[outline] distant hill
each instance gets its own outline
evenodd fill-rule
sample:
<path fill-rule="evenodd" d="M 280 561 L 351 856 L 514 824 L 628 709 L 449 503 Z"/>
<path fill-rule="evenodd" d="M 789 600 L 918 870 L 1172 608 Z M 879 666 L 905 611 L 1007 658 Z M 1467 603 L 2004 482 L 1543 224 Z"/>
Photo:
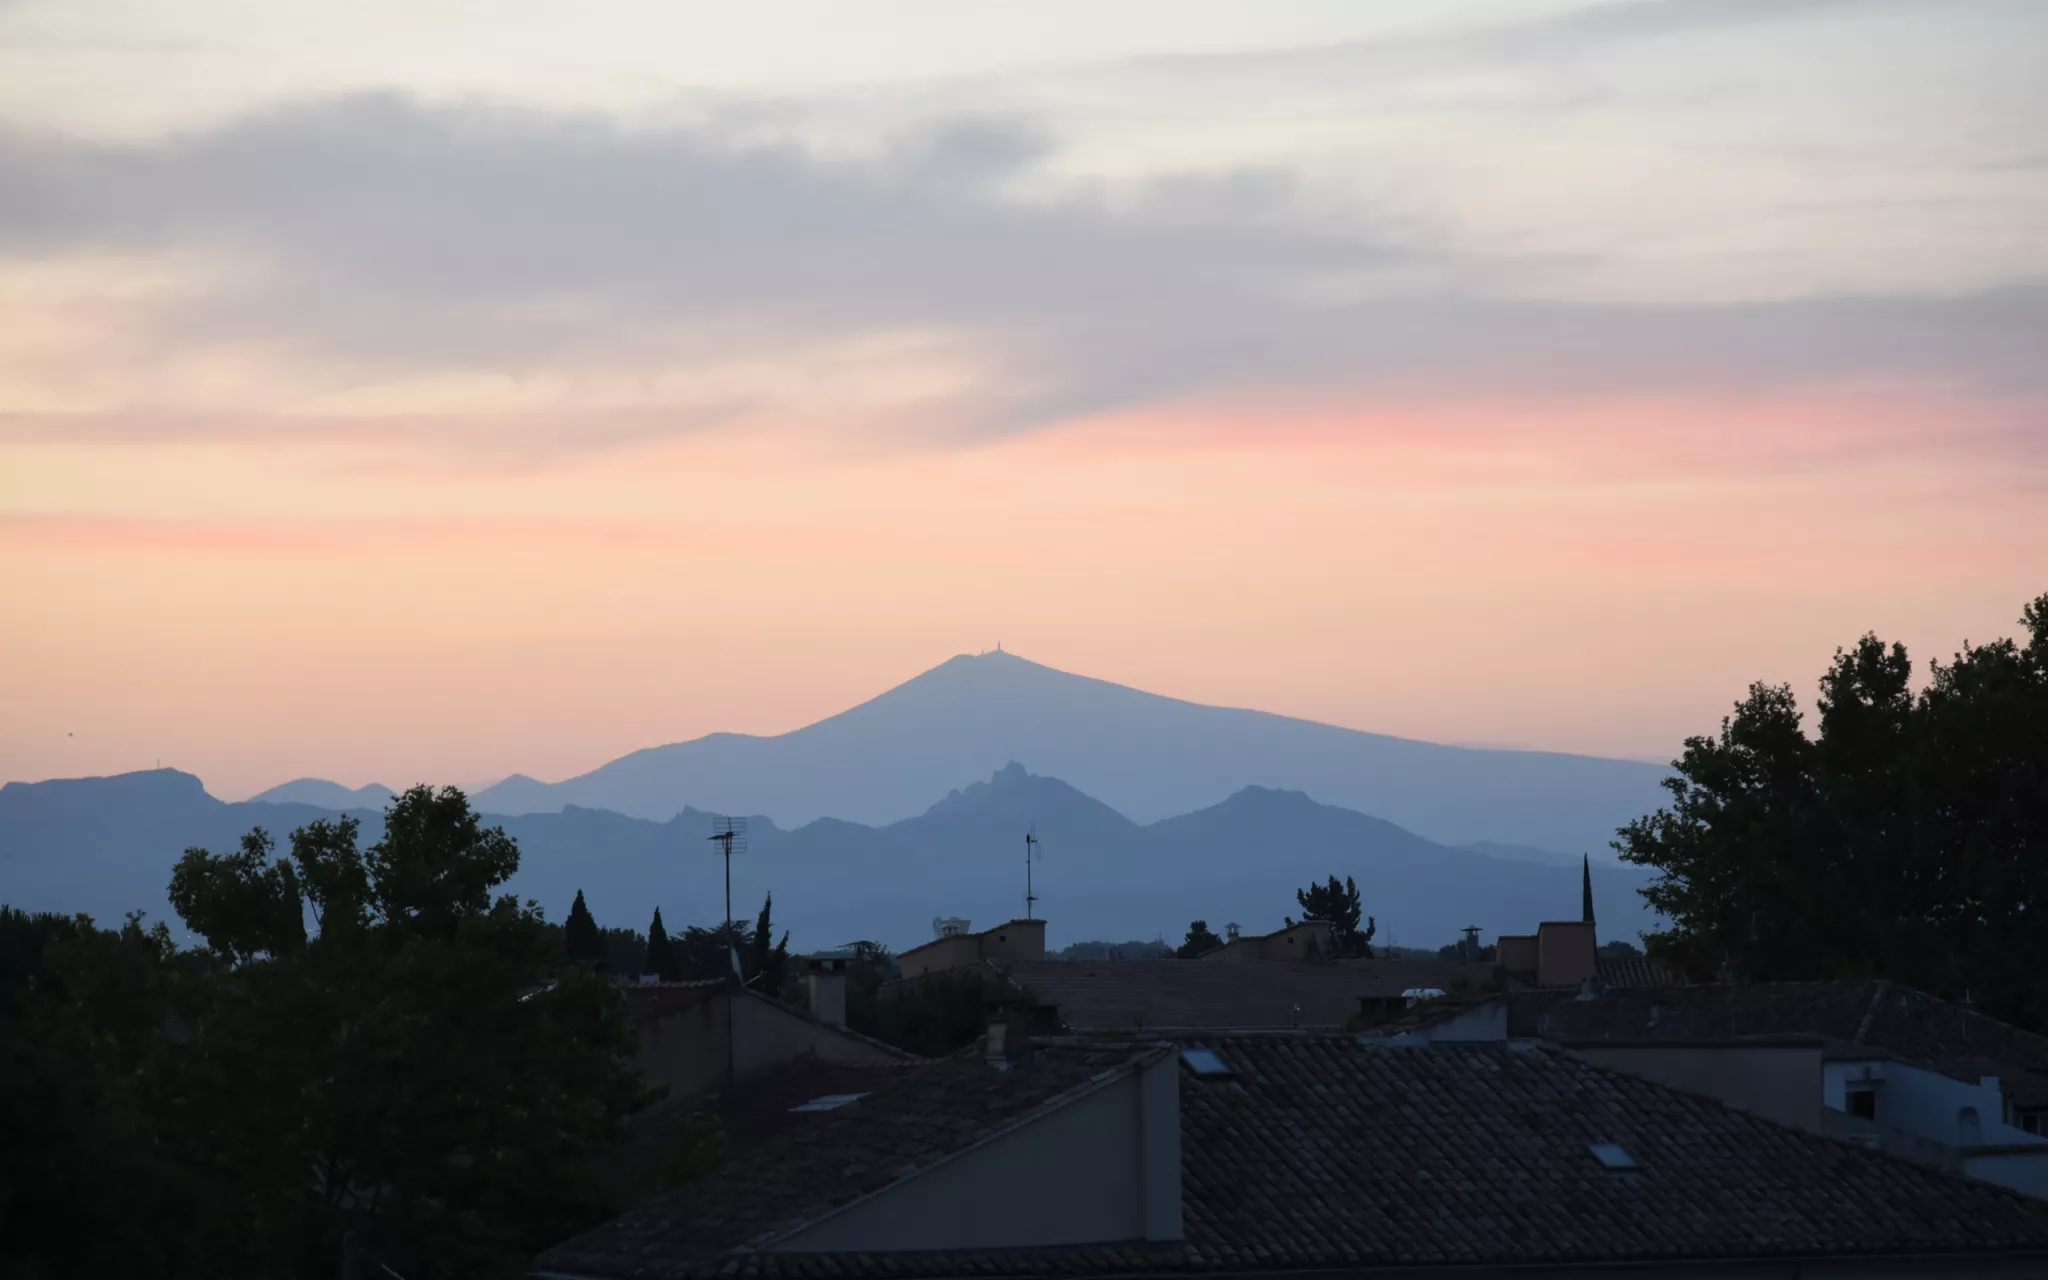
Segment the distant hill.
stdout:
<path fill-rule="evenodd" d="M 1004 652 L 956 658 L 839 715 L 776 737 L 721 734 L 635 752 L 578 777 L 551 784 L 516 776 L 477 795 L 488 810 L 524 814 L 574 805 L 663 820 L 690 804 L 708 810 L 766 814 L 791 827 L 828 815 L 878 826 L 916 814 L 930 798 L 1018 759 L 1065 781 L 1135 822 L 1150 822 L 1210 805 L 1248 785 L 1299 790 L 1329 803 L 1374 814 L 1445 845 L 1490 841 L 1566 852 L 1604 850 L 1618 826 L 1660 806 L 1662 768 L 1638 762 L 1549 753 L 1459 748 L 1351 730 L 1262 712 L 1205 706 L 1055 670 Z"/>
<path fill-rule="evenodd" d="M 775 919 L 799 948 L 818 949 L 866 936 L 900 949 L 927 939 L 934 916 L 962 914 L 987 925 L 1023 913 L 1025 830 L 1034 823 L 1042 845 L 1033 876 L 1053 947 L 1088 939 L 1161 937 L 1176 944 L 1192 918 L 1264 932 L 1294 912 L 1293 889 L 1331 874 L 1355 876 L 1384 941 L 1438 947 L 1474 923 L 1488 935 L 1527 930 L 1544 918 L 1578 918 L 1577 866 L 1549 866 L 1438 845 L 1384 820 L 1316 802 L 1302 793 L 1251 786 L 1199 811 L 1142 826 L 1064 782 L 1010 764 L 903 821 L 877 827 L 826 818 L 787 830 L 762 817 L 751 818 L 747 851 L 733 857 L 734 912 L 751 918 L 767 891 L 775 893 Z M 332 812 L 301 804 L 222 803 L 189 774 L 166 771 L 0 787 L 0 902 L 40 909 L 87 911 L 109 922 L 138 907 L 163 918 L 169 867 L 188 845 L 227 850 L 252 826 L 263 825 L 283 844 L 290 829 Z M 719 919 L 723 884 L 709 814 L 691 808 L 665 823 L 576 806 L 560 812 L 494 817 L 522 846 L 522 869 L 509 887 L 560 920 L 578 888 L 601 924 L 643 928 L 657 903 L 671 927 Z M 1650 923 L 1634 891 L 1648 879 L 1639 869 L 1595 864 L 1593 881 L 1605 938 L 1631 938 Z M 382 809 L 361 808 L 364 844 L 379 838 Z"/>
<path fill-rule="evenodd" d="M 361 808 L 381 808 L 395 795 L 391 788 L 375 783 L 352 789 L 330 781 L 312 778 L 301 778 L 269 789 L 250 798 L 254 803 L 303 804 L 338 810 Z"/>

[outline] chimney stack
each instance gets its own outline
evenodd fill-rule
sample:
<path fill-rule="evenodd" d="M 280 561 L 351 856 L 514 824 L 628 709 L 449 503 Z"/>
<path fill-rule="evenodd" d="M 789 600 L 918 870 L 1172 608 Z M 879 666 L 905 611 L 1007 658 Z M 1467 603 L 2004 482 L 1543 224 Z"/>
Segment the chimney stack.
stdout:
<path fill-rule="evenodd" d="M 1054 1034 L 1059 1030 L 1055 1006 L 1006 1001 L 988 1006 L 984 1058 L 993 1069 L 1003 1070 L 1027 1066 L 1031 1063 L 1034 1036 L 1041 1034 Z"/>
<path fill-rule="evenodd" d="M 807 991 L 812 1014 L 827 1025 L 846 1027 L 846 991 L 849 957 L 843 953 L 821 953 L 805 957 Z"/>

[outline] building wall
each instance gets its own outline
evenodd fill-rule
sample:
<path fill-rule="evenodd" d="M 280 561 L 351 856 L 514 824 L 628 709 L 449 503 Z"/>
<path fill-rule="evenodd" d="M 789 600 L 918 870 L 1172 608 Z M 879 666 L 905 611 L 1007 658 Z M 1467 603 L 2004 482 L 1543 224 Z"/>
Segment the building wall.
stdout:
<path fill-rule="evenodd" d="M 1177 1056 L 1169 1056 L 1147 1068 L 826 1219 L 773 1247 L 776 1252 L 963 1250 L 1004 1247 L 1030 1247 L 1182 1238 Z"/>
<path fill-rule="evenodd" d="M 1971 1177 L 1999 1184 L 2038 1198 L 2048 1199 L 2048 1146 L 2037 1152 L 2003 1152 L 1972 1154 L 1963 1157 L 1963 1171 Z"/>
<path fill-rule="evenodd" d="M 1332 927 L 1325 921 L 1306 921 L 1260 938 L 1260 959 L 1272 961 L 1297 961 L 1307 957 L 1312 942 L 1319 954 L 1327 954 Z"/>
<path fill-rule="evenodd" d="M 1534 976 L 1539 969 L 1537 939 L 1535 935 L 1501 935 L 1496 940 L 1496 958 L 1501 968 L 1511 974 L 1521 976 Z"/>
<path fill-rule="evenodd" d="M 901 977 L 912 978 L 965 966 L 986 960 L 995 962 L 1036 961 L 1044 959 L 1045 922 L 1041 920 L 1013 920 L 983 932 L 939 938 L 898 955 Z"/>
<path fill-rule="evenodd" d="M 975 962 L 980 957 L 975 934 L 940 938 L 901 954 L 898 959 L 902 978 L 911 978 L 934 972 L 941 972 Z"/>
<path fill-rule="evenodd" d="M 1023 961 L 1039 961 L 1044 959 L 1045 922 L 1041 920 L 1012 921 L 978 935 L 980 944 L 979 955 L 981 959 L 998 962 Z"/>
<path fill-rule="evenodd" d="M 740 999 L 733 1009 L 734 1071 L 741 1079 L 808 1057 L 836 1063 L 881 1065 L 902 1060 L 885 1049 L 822 1024 L 775 1003 L 749 995 Z M 666 1084 L 670 1089 L 663 1107 L 689 1100 L 722 1086 L 726 1067 L 726 1004 L 730 996 L 723 995 L 641 1027 L 635 1064 L 650 1084 Z"/>
<path fill-rule="evenodd" d="M 1203 960 L 1235 962 L 1258 961 L 1300 961 L 1309 954 L 1309 942 L 1314 941 L 1318 953 L 1326 955 L 1330 940 L 1331 926 L 1327 921 L 1305 921 L 1268 935 L 1241 937 L 1198 957 Z"/>
<path fill-rule="evenodd" d="M 1589 922 L 1544 922 L 1539 927 L 1537 938 L 1537 981 L 1540 986 L 1576 986 L 1597 972 L 1595 927 Z"/>
<path fill-rule="evenodd" d="M 1633 1074 L 1673 1088 L 1722 1100 L 1778 1122 L 1813 1132 L 1823 1132 L 1821 1088 L 1822 1061 L 1820 1045 L 1658 1044 L 1645 1043 L 1624 1045 L 1575 1044 L 1571 1052 L 1595 1064 Z"/>
<path fill-rule="evenodd" d="M 1860 1062 L 1832 1062 L 1825 1065 L 1822 1097 L 1827 1108 L 1847 1112 L 1849 1089 L 1870 1066 L 1882 1070 L 1883 1081 L 1875 1085 L 1875 1122 L 1948 1146 L 2048 1144 L 2048 1138 L 2029 1134 L 2004 1122 L 2004 1096 L 1993 1078 L 1971 1084 L 1893 1060 L 1875 1064 Z M 1975 1112 L 1975 1134 L 1966 1131 L 1965 1110 Z"/>

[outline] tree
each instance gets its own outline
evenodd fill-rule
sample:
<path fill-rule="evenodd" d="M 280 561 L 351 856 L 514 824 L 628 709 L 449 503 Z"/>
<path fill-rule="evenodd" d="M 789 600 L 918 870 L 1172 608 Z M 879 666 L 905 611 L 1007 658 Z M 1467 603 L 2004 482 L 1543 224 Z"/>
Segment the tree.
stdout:
<path fill-rule="evenodd" d="M 292 864 L 273 861 L 275 841 L 259 827 L 244 835 L 239 852 L 218 857 L 202 849 L 188 849 L 175 867 L 169 890 L 171 904 L 190 929 L 206 939 L 210 947 L 237 962 L 265 955 L 287 955 L 305 946 L 304 905 L 297 874 Z"/>
<path fill-rule="evenodd" d="M 1949 662 L 1934 662 L 1925 689 L 1911 690 L 1912 665 L 1904 648 L 1869 635 L 1837 654 L 1818 684 L 1817 733 L 1810 737 L 1789 686 L 1755 684 L 1714 736 L 1690 737 L 1667 782 L 1668 806 L 1622 827 L 1615 845 L 1625 859 L 1660 872 L 1644 896 L 1671 926 L 1645 938 L 1651 956 L 1702 977 L 1720 973 L 1756 980 L 1884 976 L 1951 998 L 1968 994 L 1990 1014 L 2048 1029 L 2048 932 L 2038 924 L 2048 913 L 2048 807 L 2048 594 L 2021 611 L 2027 638 L 1966 647 Z"/>
<path fill-rule="evenodd" d="M 578 890 L 564 926 L 563 940 L 565 952 L 570 959 L 582 963 L 597 964 L 604 959 L 604 948 L 597 924 L 588 909 L 582 891 Z"/>
<path fill-rule="evenodd" d="M 1484 963 L 1495 961 L 1497 954 L 1496 945 L 1470 946 L 1464 939 L 1439 947 L 1431 958 L 1447 962 L 1463 963 L 1468 962 Z"/>
<path fill-rule="evenodd" d="M 1364 929 L 1360 929 L 1362 906 L 1359 892 L 1353 879 L 1348 876 L 1341 884 L 1333 874 L 1325 884 L 1314 884 L 1297 891 L 1296 897 L 1307 921 L 1323 921 L 1331 924 L 1330 941 L 1324 954 L 1331 958 L 1370 958 L 1373 954 L 1370 942 L 1376 931 L 1376 920 L 1366 916 Z"/>
<path fill-rule="evenodd" d="M 663 924 L 660 910 L 657 906 L 648 931 L 642 972 L 655 974 L 663 981 L 674 981 L 679 979 L 681 971 L 675 948 Z"/>
<path fill-rule="evenodd" d="M 1597 955 L 1619 959 L 1641 958 L 1644 953 L 1640 948 L 1624 940 L 1611 940 L 1599 946 Z"/>
<path fill-rule="evenodd" d="M 1196 920 L 1191 922 L 1184 941 L 1175 954 L 1178 958 L 1193 959 L 1208 951 L 1224 945 L 1223 939 L 1210 931 L 1205 920 Z"/>
<path fill-rule="evenodd" d="M 602 954 L 601 967 L 611 975 L 625 975 L 629 980 L 644 971 L 641 967 L 645 958 L 648 940 L 645 936 L 629 928 L 617 927 L 600 927 L 599 937 Z"/>
<path fill-rule="evenodd" d="M 119 930 L 99 929 L 90 918 L 28 913 L 0 907 L 0 1150 L 0 1275 L 30 1277 L 147 1276 L 161 1279 L 231 1275 L 237 1234 L 223 1190 L 165 1149 L 135 1081 L 139 1073 L 156 1067 L 167 990 L 186 966 L 162 927 L 144 928 L 134 916 Z"/>
<path fill-rule="evenodd" d="M 786 931 L 779 942 L 771 946 L 773 935 L 771 920 L 772 893 L 765 898 L 745 955 L 744 979 L 756 989 L 767 995 L 782 995 L 789 980 L 788 935 Z"/>
<path fill-rule="evenodd" d="M 292 863 L 267 862 L 268 840 L 254 832 L 236 856 L 190 850 L 174 872 L 174 903 L 208 945 L 187 976 L 166 959 L 157 965 L 174 1019 L 154 1016 L 137 1069 L 109 1078 L 132 1081 L 135 1108 L 151 1117 L 156 1142 L 225 1194 L 237 1219 L 236 1246 L 215 1258 L 223 1274 L 333 1275 L 347 1230 L 408 1277 L 518 1272 L 535 1249 L 610 1212 L 593 1172 L 644 1093 L 626 1062 L 634 1043 L 619 991 L 579 965 L 565 965 L 539 912 L 493 891 L 518 868 L 517 846 L 498 829 L 484 829 L 459 790 L 418 787 L 391 801 L 383 840 L 359 853 L 353 822 L 318 823 L 293 834 Z M 276 907 L 285 882 L 297 884 L 320 921 L 319 934 L 295 944 Z M 112 998 L 88 994 L 80 1003 L 104 1016 Z"/>

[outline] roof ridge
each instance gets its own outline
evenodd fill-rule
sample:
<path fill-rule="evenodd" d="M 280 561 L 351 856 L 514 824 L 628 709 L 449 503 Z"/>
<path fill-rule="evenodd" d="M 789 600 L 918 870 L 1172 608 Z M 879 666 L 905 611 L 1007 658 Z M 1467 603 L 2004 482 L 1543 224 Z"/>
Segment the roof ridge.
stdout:
<path fill-rule="evenodd" d="M 829 1023 L 811 1011 L 762 992 L 742 987 L 745 993 L 778 1009 L 892 1055 L 908 1065 L 932 1061 L 901 1048 L 859 1032 L 846 1025 Z"/>

